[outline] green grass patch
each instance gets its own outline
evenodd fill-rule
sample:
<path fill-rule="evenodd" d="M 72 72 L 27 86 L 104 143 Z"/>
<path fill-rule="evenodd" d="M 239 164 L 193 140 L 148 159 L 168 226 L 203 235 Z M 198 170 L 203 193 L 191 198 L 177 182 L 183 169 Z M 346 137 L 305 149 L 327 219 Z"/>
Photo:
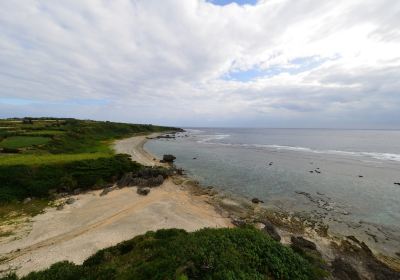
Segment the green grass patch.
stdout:
<path fill-rule="evenodd" d="M 257 280 L 273 279 L 278 280 L 309 280 L 318 279 L 314 272 L 313 265 L 289 248 L 273 240 L 258 230 L 251 228 L 236 228 L 232 229 L 204 229 L 191 233 L 177 229 L 160 230 L 156 232 L 150 232 L 106 249 L 100 251 L 88 259 L 81 265 L 77 265 L 67 262 L 60 262 L 41 272 L 34 272 L 20 279 L 29 280 L 50 279 L 55 280 L 78 279 L 105 279 L 109 280 L 118 279 L 154 280 L 175 279 L 187 279 L 224 280 L 228 279 Z M 18 279 L 15 275 L 5 279 Z"/>
<path fill-rule="evenodd" d="M 43 129 L 43 130 L 30 131 L 26 131 L 22 133 L 23 135 L 32 136 L 43 136 L 47 137 L 57 135 L 61 135 L 67 132 L 59 130 L 47 130 Z"/>
<path fill-rule="evenodd" d="M 43 211 L 49 204 L 49 200 L 47 199 L 35 199 L 27 203 L 16 202 L 16 201 L 4 204 L 0 204 L 0 221 L 2 221 L 9 218 L 9 217 L 11 213 L 13 218 L 24 215 L 26 216 L 30 216 L 32 217 L 39 214 L 43 212 Z"/>
<path fill-rule="evenodd" d="M 32 165 L 55 164 L 66 163 L 76 161 L 94 159 L 109 157 L 113 155 L 109 152 L 98 152 L 96 153 L 89 153 L 67 154 L 24 154 L 8 155 L 4 155 L 0 156 L 0 166 L 25 165 Z"/>
<path fill-rule="evenodd" d="M 13 149 L 29 147 L 36 145 L 43 145 L 47 143 L 51 140 L 51 138 L 45 137 L 24 136 L 13 136 L 5 139 L 1 142 L 0 143 L 0 147 L 5 148 L 9 148 Z"/>

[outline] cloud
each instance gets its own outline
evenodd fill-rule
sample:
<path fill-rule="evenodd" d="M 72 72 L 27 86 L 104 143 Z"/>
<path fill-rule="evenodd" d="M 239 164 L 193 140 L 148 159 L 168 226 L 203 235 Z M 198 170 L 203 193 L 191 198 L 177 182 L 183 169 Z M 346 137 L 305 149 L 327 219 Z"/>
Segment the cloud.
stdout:
<path fill-rule="evenodd" d="M 62 1 L 16 0 L 0 2 L 0 117 L 31 115 L 69 116 L 87 118 L 176 125 L 226 126 L 289 126 L 310 127 L 317 126 L 340 127 L 400 127 L 400 109 L 400 2 L 395 0 L 348 0 L 328 1 L 306 0 L 260 0 L 252 5 L 233 4 L 220 6 L 204 0 L 102 0 Z"/>

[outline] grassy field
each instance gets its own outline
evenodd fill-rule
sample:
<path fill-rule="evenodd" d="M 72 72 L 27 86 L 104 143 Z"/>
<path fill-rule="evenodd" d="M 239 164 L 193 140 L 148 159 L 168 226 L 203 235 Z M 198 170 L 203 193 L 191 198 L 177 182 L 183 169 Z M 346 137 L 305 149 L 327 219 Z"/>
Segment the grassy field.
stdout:
<path fill-rule="evenodd" d="M 21 200 L 27 197 L 37 197 L 46 198 L 50 190 L 67 190 L 71 191 L 75 188 L 87 188 L 93 185 L 109 182 L 122 174 L 138 167 L 130 162 L 129 158 L 122 156 L 115 155 L 110 144 L 116 139 L 138 134 L 172 130 L 176 128 L 148 125 L 132 124 L 70 119 L 49 119 L 45 118 L 37 119 L 26 118 L 24 119 L 14 119 L 0 120 L 0 180 L 0 203 L 9 203 L 15 200 Z"/>
<path fill-rule="evenodd" d="M 34 165 L 36 166 L 44 164 L 51 164 L 60 163 L 60 164 L 69 162 L 85 160 L 92 159 L 96 159 L 106 157 L 110 157 L 111 153 L 99 152 L 89 153 L 67 154 L 28 154 L 6 155 L 0 155 L 0 166 L 21 165 Z"/>
<path fill-rule="evenodd" d="M 51 141 L 51 138 L 38 136 L 37 137 L 31 136 L 13 136 L 5 139 L 0 143 L 0 147 L 3 148 L 8 148 L 15 149 L 29 147 L 36 145 L 43 145 Z"/>

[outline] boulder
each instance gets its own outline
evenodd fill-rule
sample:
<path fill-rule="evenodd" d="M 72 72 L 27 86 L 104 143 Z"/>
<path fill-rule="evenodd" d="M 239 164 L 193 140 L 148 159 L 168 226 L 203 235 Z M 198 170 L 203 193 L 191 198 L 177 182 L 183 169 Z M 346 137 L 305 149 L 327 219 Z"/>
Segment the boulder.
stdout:
<path fill-rule="evenodd" d="M 64 204 L 61 204 L 57 206 L 56 209 L 57 210 L 62 210 L 64 208 Z"/>
<path fill-rule="evenodd" d="M 80 188 L 75 189 L 73 190 L 73 194 L 76 195 L 80 194 L 82 191 Z"/>
<path fill-rule="evenodd" d="M 23 204 L 26 204 L 32 201 L 32 198 L 28 197 L 29 198 L 25 198 L 23 201 Z"/>
<path fill-rule="evenodd" d="M 271 238 L 279 242 L 280 242 L 281 238 L 281 237 L 278 233 L 274 225 L 268 221 L 263 221 L 262 224 L 264 224 L 264 228 L 262 229 L 264 233 L 268 234 Z"/>
<path fill-rule="evenodd" d="M 235 218 L 236 219 L 232 219 L 232 224 L 238 227 L 244 227 L 247 223 L 243 220 Z"/>
<path fill-rule="evenodd" d="M 101 191 L 100 196 L 103 196 L 116 189 L 118 188 L 115 186 L 111 186 L 113 187 L 108 187 L 104 188 L 102 192 Z"/>
<path fill-rule="evenodd" d="M 149 191 L 150 193 L 150 188 L 146 187 L 142 188 L 137 188 L 137 194 L 142 195 L 148 195 Z"/>
<path fill-rule="evenodd" d="M 257 198 L 254 198 L 250 201 L 252 201 L 252 203 L 256 204 L 261 203 L 265 203 L 263 201 Z"/>
<path fill-rule="evenodd" d="M 176 157 L 170 154 L 165 154 L 167 155 L 163 155 L 163 157 L 162 162 L 167 163 L 173 163 L 176 158 Z"/>
<path fill-rule="evenodd" d="M 69 204 L 73 204 L 76 200 L 77 199 L 71 197 L 69 198 L 65 201 L 65 203 L 71 205 Z"/>
<path fill-rule="evenodd" d="M 153 187 L 161 185 L 164 181 L 164 177 L 161 175 L 156 176 L 158 177 L 154 177 L 147 179 L 147 184 L 145 184 L 149 187 Z"/>
<path fill-rule="evenodd" d="M 130 185 L 131 182 L 133 178 L 133 176 L 132 172 L 127 172 L 129 173 L 126 173 L 122 176 L 120 180 L 118 180 L 117 185 L 119 187 L 124 187 Z"/>
<path fill-rule="evenodd" d="M 291 236 L 292 247 L 302 250 L 311 250 L 316 251 L 317 249 L 316 245 L 312 242 L 303 238 L 304 237 L 298 236 Z"/>
<path fill-rule="evenodd" d="M 332 263 L 333 275 L 335 279 L 344 280 L 361 280 L 361 279 L 358 273 L 352 265 L 346 262 L 342 259 L 340 258 L 336 258 Z"/>

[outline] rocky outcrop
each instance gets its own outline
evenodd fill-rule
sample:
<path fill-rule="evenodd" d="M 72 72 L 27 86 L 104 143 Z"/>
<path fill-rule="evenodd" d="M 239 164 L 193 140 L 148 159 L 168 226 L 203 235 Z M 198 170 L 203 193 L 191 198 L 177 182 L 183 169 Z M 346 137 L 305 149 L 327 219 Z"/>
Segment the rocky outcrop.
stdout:
<path fill-rule="evenodd" d="M 342 259 L 340 258 L 336 258 L 332 263 L 332 274 L 336 279 L 341 280 L 361 280 L 359 274 L 353 266 Z"/>
<path fill-rule="evenodd" d="M 164 156 L 163 154 L 163 159 L 159 162 L 168 163 L 173 163 L 176 158 L 176 157 L 170 154 L 165 154 Z"/>
<path fill-rule="evenodd" d="M 279 242 L 280 242 L 281 238 L 281 237 L 277 231 L 275 227 L 271 222 L 267 221 L 263 221 L 262 224 L 264 224 L 264 228 L 262 228 L 263 232 L 267 234 L 273 239 Z"/>
<path fill-rule="evenodd" d="M 131 172 L 127 173 L 126 173 L 120 178 L 122 179 L 118 180 L 117 185 L 118 187 L 122 187 L 129 186 L 131 183 L 133 179 L 133 173 Z"/>
<path fill-rule="evenodd" d="M 150 192 L 150 188 L 146 187 L 142 188 L 142 187 L 138 188 L 137 189 L 137 194 L 145 196 L 149 194 Z"/>
<path fill-rule="evenodd" d="M 119 187 L 115 186 L 111 186 L 113 187 L 108 187 L 104 188 L 102 192 L 101 191 L 100 196 L 102 196 L 106 195 L 110 192 L 117 189 Z"/>
<path fill-rule="evenodd" d="M 265 202 L 257 198 L 254 198 L 250 201 L 252 201 L 252 203 L 256 204 L 260 203 L 264 203 Z"/>
<path fill-rule="evenodd" d="M 73 204 L 76 200 L 77 199 L 71 197 L 69 198 L 65 201 L 65 203 L 71 205 L 69 204 Z"/>
<path fill-rule="evenodd" d="M 308 240 L 307 240 L 301 236 L 291 236 L 292 247 L 298 249 L 302 251 L 309 250 L 316 251 L 317 249 L 316 244 Z"/>

